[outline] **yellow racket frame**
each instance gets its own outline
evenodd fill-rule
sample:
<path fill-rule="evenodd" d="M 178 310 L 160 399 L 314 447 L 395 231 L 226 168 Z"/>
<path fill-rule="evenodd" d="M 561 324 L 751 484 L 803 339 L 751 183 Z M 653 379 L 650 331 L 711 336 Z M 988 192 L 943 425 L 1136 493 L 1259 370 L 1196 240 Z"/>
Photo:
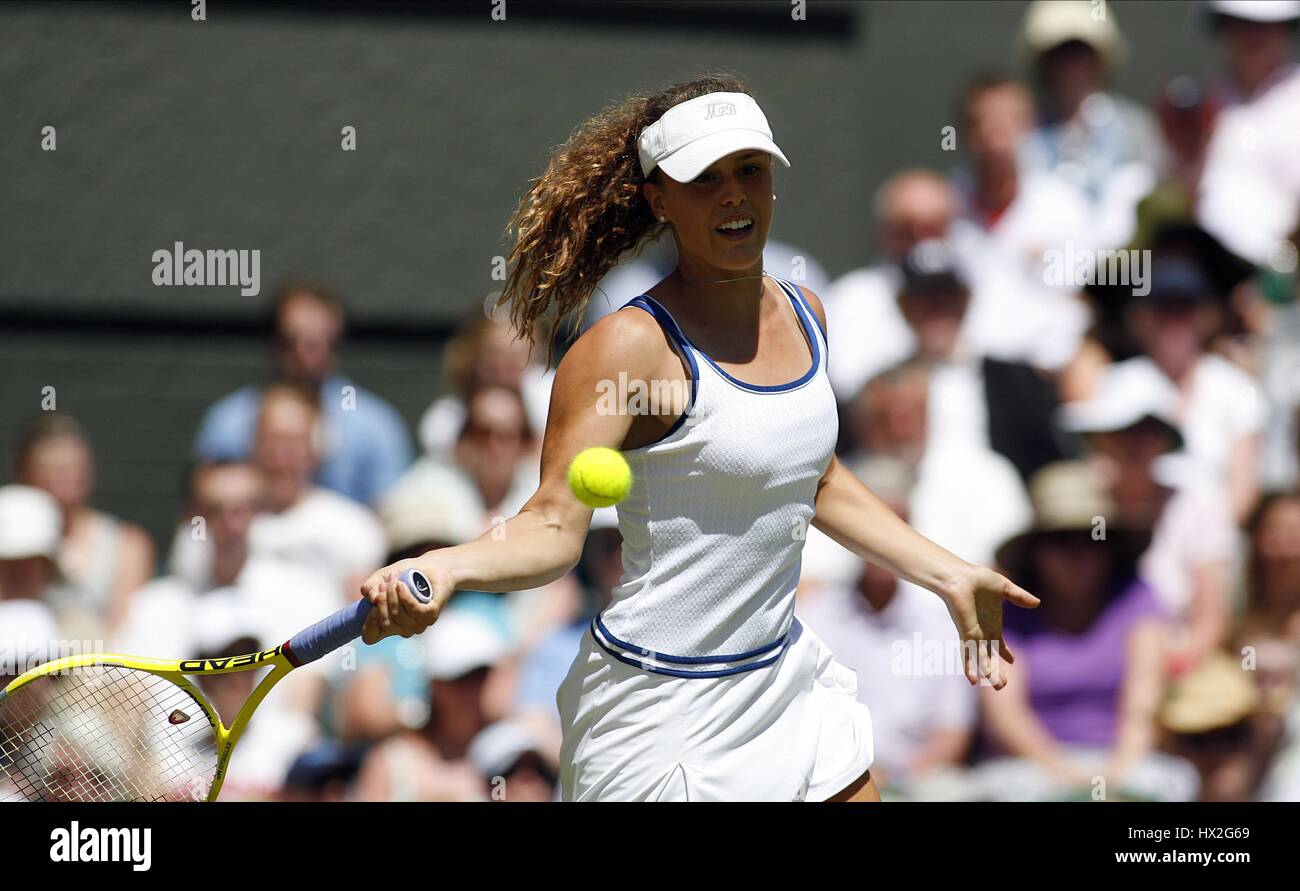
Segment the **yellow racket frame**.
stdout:
<path fill-rule="evenodd" d="M 296 668 L 284 653 L 284 645 L 269 650 L 224 658 L 171 661 L 108 653 L 90 654 L 60 658 L 32 669 L 16 678 L 0 690 L 0 707 L 8 696 L 39 678 L 73 669 L 95 667 L 118 667 L 144 671 L 169 681 L 186 691 L 202 708 L 214 731 L 218 753 L 216 770 L 206 801 L 215 801 L 220 794 L 231 754 L 257 708 L 275 684 Z M 215 709 L 189 677 L 227 674 L 268 668 L 272 668 L 246 700 L 229 729 L 224 725 Z"/>

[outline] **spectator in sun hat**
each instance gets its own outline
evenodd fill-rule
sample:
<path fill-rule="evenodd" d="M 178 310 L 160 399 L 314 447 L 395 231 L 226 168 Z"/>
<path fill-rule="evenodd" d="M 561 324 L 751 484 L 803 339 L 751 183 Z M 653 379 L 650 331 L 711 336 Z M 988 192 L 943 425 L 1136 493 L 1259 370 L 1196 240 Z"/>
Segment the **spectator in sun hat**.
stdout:
<path fill-rule="evenodd" d="M 397 489 L 413 486 L 445 490 L 459 504 L 473 498 L 477 503 L 474 538 L 487 532 L 500 536 L 504 522 L 519 511 L 537 486 L 539 464 L 534 450 L 538 439 L 523 397 L 515 388 L 496 383 L 479 386 L 465 396 L 465 412 L 449 452 L 422 456 L 393 486 Z M 490 597 L 457 595 L 461 599 L 493 614 L 494 620 L 503 623 L 512 642 L 527 645 L 554 626 L 568 621 L 576 609 L 577 588 L 567 575 L 544 586 Z"/>
<path fill-rule="evenodd" d="M 1013 666 L 1003 664 L 1015 696 L 991 695 L 993 687 L 982 687 L 980 694 L 988 745 L 1005 757 L 995 769 L 1015 775 L 1006 787 L 1042 798 L 1068 794 L 1100 772 L 1116 786 L 1152 795 L 1172 794 L 1177 800 L 1190 794 L 1195 784 L 1158 791 L 1167 772 L 1154 752 L 1156 709 L 1162 689 L 1166 614 L 1151 588 L 1137 576 L 1137 562 L 1150 541 L 1150 528 L 1121 514 L 1093 466 L 1082 462 L 1060 462 L 1038 471 L 1029 488 L 1035 512 L 1034 524 L 999 547 L 998 563 L 1014 581 L 1042 598 L 1038 611 L 1009 608 L 1004 613 L 1005 640 L 1017 659 Z M 1185 775 L 1191 770 L 1184 765 L 1172 769 Z"/>
<path fill-rule="evenodd" d="M 1221 650 L 1211 653 L 1191 672 L 1173 684 L 1159 712 L 1160 726 L 1167 736 L 1170 750 L 1194 766 L 1199 774 L 1201 801 L 1243 801 L 1252 798 L 1261 774 L 1267 766 L 1269 752 L 1261 751 L 1259 726 L 1255 720 L 1261 699 L 1250 673 L 1240 662 Z"/>
<path fill-rule="evenodd" d="M 1263 389 L 1253 377 L 1209 349 L 1210 341 L 1220 328 L 1223 312 L 1212 282 L 1194 259 L 1178 255 L 1157 255 L 1151 265 L 1148 294 L 1134 294 L 1126 319 L 1143 354 L 1114 364 L 1115 386 L 1161 387 L 1174 395 L 1169 403 L 1170 418 L 1181 430 L 1188 456 L 1205 483 L 1222 489 L 1229 501 L 1235 522 L 1247 516 L 1258 491 L 1257 470 L 1260 435 L 1267 415 Z"/>
<path fill-rule="evenodd" d="M 389 543 L 389 553 L 384 564 L 390 564 L 402 559 L 416 558 L 429 551 L 471 541 L 483 533 L 483 502 L 471 479 L 457 467 L 446 462 L 421 459 L 404 474 L 380 503 L 379 511 Z M 461 608 L 470 608 L 481 611 L 497 624 L 503 634 L 511 634 L 506 595 L 469 591 L 456 591 L 452 600 Z"/>
<path fill-rule="evenodd" d="M 1109 4 L 1098 14 L 1098 5 L 1088 0 L 1037 0 L 1026 8 L 1019 41 L 1041 95 L 1039 123 L 1024 147 L 1026 163 L 1066 180 L 1086 194 L 1091 202 L 1094 236 L 1101 247 L 1116 247 L 1126 242 L 1133 231 L 1135 205 L 1155 184 L 1165 162 L 1160 136 L 1150 114 L 1142 107 L 1107 90 L 1107 82 L 1124 62 L 1126 47 Z"/>
<path fill-rule="evenodd" d="M 1222 92 L 1227 105 L 1217 119 L 1207 155 L 1197 208 L 1199 222 L 1238 254 L 1261 266 L 1269 263 L 1275 249 L 1300 222 L 1300 128 L 1294 124 L 1300 114 L 1300 69 L 1293 60 L 1294 40 L 1300 20 L 1300 3 L 1295 0 L 1215 0 L 1205 5 L 1210 29 L 1223 49 L 1225 81 Z"/>
<path fill-rule="evenodd" d="M 1170 614 L 1169 669 L 1177 674 L 1223 643 L 1229 628 L 1231 574 L 1239 541 L 1230 507 L 1221 488 L 1198 481 L 1195 474 L 1181 473 L 1175 456 L 1184 441 L 1171 415 L 1178 395 L 1159 375 L 1117 374 L 1104 372 L 1097 393 L 1090 399 L 1066 404 L 1060 408 L 1061 427 L 1081 437 L 1117 508 L 1127 516 L 1153 525 L 1152 540 L 1140 559 L 1139 570 Z"/>
<path fill-rule="evenodd" d="M 542 753 L 544 746 L 538 739 L 534 728 L 521 721 L 503 720 L 485 727 L 474 739 L 469 750 L 469 760 L 484 778 L 489 787 L 492 800 L 524 802 L 550 801 L 555 798 L 558 780 L 558 770 Z"/>
<path fill-rule="evenodd" d="M 358 778 L 356 793 L 361 800 L 407 801 L 484 800 L 487 796 L 487 785 L 468 758 L 469 746 L 477 734 L 491 721 L 485 713 L 486 691 L 493 667 L 508 654 L 508 644 L 492 624 L 478 614 L 449 607 L 421 638 L 426 657 L 425 665 L 430 687 L 430 708 L 426 721 L 418 729 L 397 734 L 374 747 L 367 756 Z"/>

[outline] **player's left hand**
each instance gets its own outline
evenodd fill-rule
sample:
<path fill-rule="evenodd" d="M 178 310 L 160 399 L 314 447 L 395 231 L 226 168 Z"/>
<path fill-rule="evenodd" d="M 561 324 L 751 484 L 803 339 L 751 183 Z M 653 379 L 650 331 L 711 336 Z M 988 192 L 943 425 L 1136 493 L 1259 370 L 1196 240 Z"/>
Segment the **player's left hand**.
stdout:
<path fill-rule="evenodd" d="M 960 636 L 964 671 L 969 683 L 976 686 L 982 682 L 1001 690 L 1008 680 L 1001 670 L 1001 660 L 1014 664 L 1014 656 L 1003 639 L 1002 618 L 1002 603 L 1005 599 L 1021 607 L 1034 608 L 1040 604 L 1039 599 L 988 567 L 972 566 L 942 596 Z"/>

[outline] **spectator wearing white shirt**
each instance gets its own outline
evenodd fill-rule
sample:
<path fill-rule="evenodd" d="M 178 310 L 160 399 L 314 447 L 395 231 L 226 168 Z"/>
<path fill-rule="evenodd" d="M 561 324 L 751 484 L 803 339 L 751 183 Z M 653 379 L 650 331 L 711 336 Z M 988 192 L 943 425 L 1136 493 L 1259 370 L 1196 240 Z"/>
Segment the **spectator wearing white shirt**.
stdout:
<path fill-rule="evenodd" d="M 987 354 L 1052 371 L 1063 369 L 1077 357 L 1090 316 L 1079 296 L 1079 283 L 1061 273 L 1071 252 L 1096 248 L 1088 201 L 1080 190 L 1050 173 L 1023 169 L 1023 147 L 1036 122 L 1031 96 L 1019 80 L 997 73 L 973 78 L 964 91 L 961 109 L 968 165 L 953 172 L 952 180 L 959 198 L 958 218 L 971 224 L 953 232 L 952 243 L 967 266 L 967 276 L 980 292 L 967 325 L 971 341 Z M 1059 252 L 1062 262 L 1053 265 L 1053 252 Z"/>
<path fill-rule="evenodd" d="M 903 171 L 889 178 L 878 190 L 874 204 L 877 243 L 882 255 L 882 262 L 854 270 L 835 280 L 822 295 L 828 321 L 829 349 L 835 360 L 829 364 L 829 377 L 838 399 L 847 403 L 871 377 L 907 358 L 915 349 L 915 339 L 898 308 L 896 300 L 901 281 L 899 267 L 908 251 L 923 240 L 947 238 L 957 212 L 957 197 L 951 185 L 939 173 L 919 168 Z"/>
<path fill-rule="evenodd" d="M 298 566 L 255 552 L 250 541 L 255 518 L 264 505 L 264 479 L 259 469 L 245 462 L 218 462 L 198 465 L 189 473 L 183 518 L 178 531 L 178 560 L 189 574 L 174 572 L 147 583 L 132 595 L 128 612 L 112 640 L 112 649 L 141 655 L 190 657 L 199 645 L 195 611 L 204 594 L 220 588 L 244 590 L 258 638 L 280 642 L 343 605 L 337 582 L 319 566 Z"/>
<path fill-rule="evenodd" d="M 1137 202 L 1152 189 L 1165 162 L 1160 136 L 1150 114 L 1142 107 L 1106 90 L 1106 81 L 1120 66 L 1127 51 L 1112 11 L 1098 17 L 1095 4 L 1085 0 L 1037 0 L 1026 9 L 1019 38 L 1042 96 L 1040 122 L 1025 146 L 1026 163 L 1034 169 L 1045 170 L 1077 187 L 1091 203 L 1093 236 L 1100 247 L 1115 248 L 1127 242 L 1134 232 Z"/>
<path fill-rule="evenodd" d="M 1235 252 L 1260 266 L 1276 261 L 1276 250 L 1300 222 L 1300 68 L 1291 60 L 1291 46 L 1300 18 L 1300 3 L 1295 0 L 1265 0 L 1261 2 L 1215 0 L 1207 5 L 1211 26 L 1222 47 L 1227 78 L 1226 108 L 1219 114 L 1205 164 L 1197 210 L 1200 223 Z"/>
<path fill-rule="evenodd" d="M 973 347 L 965 321 L 971 293 L 961 263 L 949 244 L 928 240 L 917 245 L 903 261 L 898 306 L 917 343 L 915 356 L 932 367 L 928 417 L 929 445 L 971 444 L 987 448 L 1007 458 L 1026 481 L 1040 467 L 1073 454 L 1071 446 L 1054 427 L 1052 414 L 1058 401 L 1055 383 L 1027 364 L 994 358 Z"/>
<path fill-rule="evenodd" d="M 1207 346 L 1221 324 L 1221 314 L 1210 283 L 1196 262 L 1180 256 L 1157 257 L 1152 265 L 1150 293 L 1136 299 L 1129 309 L 1129 323 L 1144 354 L 1118 363 L 1109 373 L 1116 376 L 1114 385 L 1122 387 L 1162 387 L 1170 391 L 1171 417 L 1183 434 L 1188 455 L 1201 479 L 1224 490 L 1237 523 L 1247 517 L 1258 494 L 1257 470 L 1260 435 L 1267 415 L 1263 390 L 1255 379 L 1225 358 L 1209 352 Z"/>
<path fill-rule="evenodd" d="M 865 461 L 855 466 L 876 478 L 880 461 L 897 461 L 905 468 L 907 483 L 903 490 L 909 521 L 923 534 L 970 561 L 991 566 L 997 544 L 1031 519 L 1028 497 L 1012 463 L 973 437 L 937 438 L 930 432 L 935 394 L 934 368 L 923 361 L 912 360 L 880 375 L 867 384 L 851 409 L 852 436 Z"/>
<path fill-rule="evenodd" d="M 933 436 L 932 431 L 935 368 L 925 359 L 915 358 L 881 373 L 866 384 L 849 407 L 847 425 L 853 453 L 844 459 L 852 472 L 875 492 L 893 492 L 904 509 L 900 511 L 919 532 L 967 560 L 979 564 L 991 565 L 998 542 L 1023 527 L 1031 517 L 1027 494 L 1012 462 L 988 448 L 986 440 L 974 435 Z M 861 567 L 858 559 L 814 527 L 808 531 L 802 558 L 800 593 L 811 595 L 820 588 L 852 585 Z"/>
<path fill-rule="evenodd" d="M 262 471 L 265 482 L 265 511 L 253 521 L 249 539 L 255 553 L 323 571 L 333 579 L 338 590 L 352 594 L 376 567 L 381 565 L 388 548 L 377 516 L 367 507 L 312 482 L 319 460 L 320 411 L 312 394 L 288 385 L 273 385 L 264 390 L 253 447 L 253 463 Z"/>

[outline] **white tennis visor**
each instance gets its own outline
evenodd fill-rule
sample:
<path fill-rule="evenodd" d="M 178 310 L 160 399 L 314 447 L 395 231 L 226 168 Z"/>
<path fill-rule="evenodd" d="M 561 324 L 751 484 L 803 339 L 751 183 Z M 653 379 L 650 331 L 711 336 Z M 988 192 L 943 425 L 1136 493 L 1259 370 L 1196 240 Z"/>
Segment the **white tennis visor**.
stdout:
<path fill-rule="evenodd" d="M 765 115 L 751 96 L 741 93 L 716 92 L 692 99 L 672 107 L 657 121 L 644 129 L 637 140 L 642 175 L 647 176 L 657 167 L 678 182 L 691 182 L 717 160 L 738 151 L 752 149 L 767 151 L 788 168 L 790 163 L 775 143 Z"/>

